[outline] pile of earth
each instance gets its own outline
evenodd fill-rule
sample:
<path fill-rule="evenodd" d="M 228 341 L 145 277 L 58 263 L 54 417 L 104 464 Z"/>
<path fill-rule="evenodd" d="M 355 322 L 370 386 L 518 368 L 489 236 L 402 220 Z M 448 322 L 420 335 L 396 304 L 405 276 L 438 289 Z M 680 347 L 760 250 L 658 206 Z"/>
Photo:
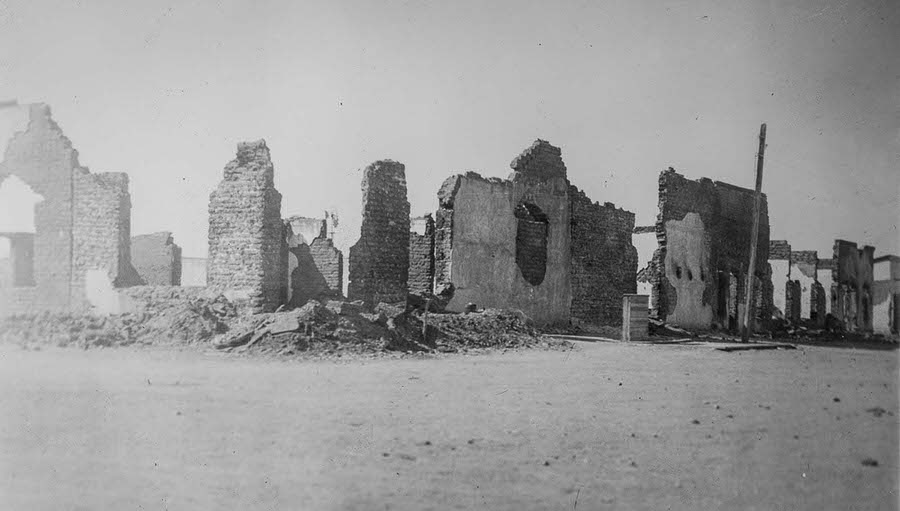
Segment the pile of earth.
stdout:
<path fill-rule="evenodd" d="M 318 355 L 358 354 L 384 352 L 452 352 L 482 349 L 513 349 L 535 347 L 566 349 L 572 346 L 569 342 L 543 339 L 522 313 L 491 309 L 461 314 L 424 312 L 382 303 L 370 310 L 360 302 L 330 301 L 325 302 L 311 301 L 298 309 L 248 316 L 234 323 L 229 333 L 218 338 L 214 343 L 215 348 L 231 351 L 294 355 L 304 353 Z"/>
<path fill-rule="evenodd" d="M 0 341 L 42 345 L 71 346 L 86 348 L 95 347 L 124 346 L 138 344 L 187 344 L 204 343 L 228 331 L 228 322 L 236 317 L 235 308 L 223 295 L 206 297 L 194 296 L 182 296 L 152 302 L 139 312 L 116 315 L 100 316 L 85 314 L 71 314 L 47 313 L 14 315 L 0 320 Z"/>

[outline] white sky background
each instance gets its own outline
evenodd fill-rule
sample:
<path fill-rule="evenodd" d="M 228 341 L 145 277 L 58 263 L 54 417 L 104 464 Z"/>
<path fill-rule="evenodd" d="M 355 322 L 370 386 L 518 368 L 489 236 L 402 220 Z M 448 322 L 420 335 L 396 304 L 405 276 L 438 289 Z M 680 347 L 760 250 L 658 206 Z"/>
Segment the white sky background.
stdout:
<path fill-rule="evenodd" d="M 510 160 L 538 137 L 561 147 L 571 181 L 598 202 L 609 201 L 636 213 L 638 225 L 655 222 L 658 172 L 670 165 L 691 178 L 708 177 L 752 188 L 759 124 L 769 123 L 764 188 L 768 194 L 772 239 L 787 238 L 795 249 L 812 249 L 827 257 L 835 237 L 876 245 L 878 254 L 900 251 L 898 231 L 900 179 L 900 1 L 852 1 L 670 2 L 267 2 L 51 1 L 0 0 L 0 101 L 46 102 L 91 171 L 127 171 L 131 178 L 133 234 L 171 229 L 187 257 L 206 254 L 208 198 L 239 141 L 266 138 L 275 164 L 277 189 L 284 195 L 283 215 L 315 216 L 330 207 L 359 214 L 359 169 L 377 159 L 390 158 L 405 162 L 413 215 L 434 210 L 439 184 L 451 174 L 468 170 L 505 178 Z"/>

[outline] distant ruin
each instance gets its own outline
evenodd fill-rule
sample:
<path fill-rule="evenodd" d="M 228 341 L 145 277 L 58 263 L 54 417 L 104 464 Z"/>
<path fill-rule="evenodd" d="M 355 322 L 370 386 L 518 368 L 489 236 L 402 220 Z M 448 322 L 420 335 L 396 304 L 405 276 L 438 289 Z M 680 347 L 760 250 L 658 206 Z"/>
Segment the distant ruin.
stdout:
<path fill-rule="evenodd" d="M 160 286 L 180 286 L 182 274 L 182 259 L 181 248 L 175 243 L 171 233 L 167 231 L 131 237 L 132 263 L 142 283 L 147 285 Z"/>

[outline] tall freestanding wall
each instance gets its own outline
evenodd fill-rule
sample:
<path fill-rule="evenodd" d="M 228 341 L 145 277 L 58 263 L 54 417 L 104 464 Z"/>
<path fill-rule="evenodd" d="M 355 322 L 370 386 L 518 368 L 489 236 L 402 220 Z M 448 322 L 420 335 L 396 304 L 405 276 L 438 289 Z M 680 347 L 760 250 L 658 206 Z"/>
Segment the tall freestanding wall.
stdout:
<path fill-rule="evenodd" d="M 281 215 L 281 194 L 275 189 L 273 180 L 274 170 L 269 151 L 264 140 L 238 143 L 237 157 L 226 165 L 223 180 L 210 196 L 209 213 L 209 245 L 207 286 L 221 288 L 237 300 L 245 303 L 251 312 L 272 311 L 286 300 L 287 249 Z"/>

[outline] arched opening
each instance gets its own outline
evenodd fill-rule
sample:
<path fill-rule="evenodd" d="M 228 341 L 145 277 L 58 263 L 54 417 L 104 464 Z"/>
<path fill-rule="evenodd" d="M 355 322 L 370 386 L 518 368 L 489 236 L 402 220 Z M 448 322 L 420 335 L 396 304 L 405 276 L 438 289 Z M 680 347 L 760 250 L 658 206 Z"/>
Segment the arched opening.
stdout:
<path fill-rule="evenodd" d="M 0 287 L 29 287 L 35 285 L 34 268 L 35 218 L 35 205 L 43 200 L 42 196 L 34 192 L 26 183 L 16 176 L 10 176 L 0 183 Z"/>
<path fill-rule="evenodd" d="M 514 209 L 514 214 L 517 219 L 516 252 L 516 262 L 525 280 L 530 284 L 534 286 L 540 285 L 543 281 L 546 273 L 549 221 L 546 215 L 534 204 L 523 202 Z"/>

